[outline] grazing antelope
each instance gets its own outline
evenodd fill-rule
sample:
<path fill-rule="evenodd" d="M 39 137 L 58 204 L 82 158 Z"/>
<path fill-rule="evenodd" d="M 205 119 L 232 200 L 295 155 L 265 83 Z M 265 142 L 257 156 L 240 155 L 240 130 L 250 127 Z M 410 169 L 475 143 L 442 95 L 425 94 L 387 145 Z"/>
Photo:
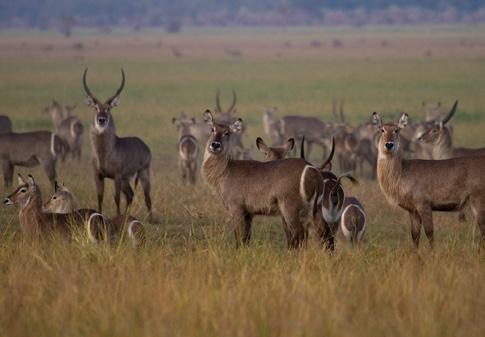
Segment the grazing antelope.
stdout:
<path fill-rule="evenodd" d="M 241 132 L 242 126 L 242 120 L 238 120 L 228 126 L 215 121 L 211 112 L 207 110 L 204 114 L 204 118 L 212 130 L 205 149 L 202 171 L 207 182 L 221 198 L 224 206 L 232 216 L 232 222 L 235 228 L 236 242 L 248 245 L 250 241 L 252 220 L 255 215 L 280 215 L 286 235 L 289 248 L 296 248 L 306 243 L 308 226 L 317 210 L 316 202 L 322 190 L 322 182 L 319 171 L 303 159 L 295 158 L 264 162 L 248 160 L 233 160 L 229 154 L 230 140 L 233 134 Z"/>
<path fill-rule="evenodd" d="M 97 244 L 104 240 L 109 242 L 113 242 L 121 237 L 126 229 L 126 234 L 131 241 L 133 246 L 136 247 L 143 245 L 145 241 L 145 231 L 143 225 L 138 219 L 126 215 L 116 216 L 110 219 L 100 218 L 100 214 L 98 211 L 89 209 L 79 209 L 77 201 L 72 192 L 64 185 L 59 186 L 56 181 L 55 189 L 53 194 L 43 207 L 44 212 L 48 212 L 62 214 L 66 214 L 75 212 L 83 215 L 87 220 L 87 224 L 86 228 L 88 237 L 91 243 Z"/>
<path fill-rule="evenodd" d="M 283 142 L 283 138 L 281 134 L 281 121 L 276 118 L 275 114 L 277 110 L 277 106 L 266 110 L 263 115 L 263 124 L 264 130 L 267 135 L 270 139 L 273 146 L 275 145 L 279 145 Z"/>
<path fill-rule="evenodd" d="M 457 108 L 457 101 L 448 114 L 441 120 L 435 121 L 434 125 L 418 138 L 423 143 L 432 147 L 431 154 L 431 159 L 446 159 L 458 157 L 475 156 L 481 156 L 485 155 L 485 148 L 472 149 L 468 148 L 454 148 L 452 140 L 452 133 L 446 126 L 455 113 Z"/>
<path fill-rule="evenodd" d="M 411 220 L 411 233 L 415 246 L 419 246 L 421 228 L 422 226 L 432 248 L 434 244 L 434 234 L 432 212 L 437 211 L 452 212 L 462 210 L 468 203 L 471 207 L 476 221 L 481 231 L 482 243 L 485 243 L 485 157 L 466 157 L 441 160 L 403 160 L 400 139 L 400 131 L 408 124 L 408 115 L 403 113 L 398 123 L 383 124 L 380 115 L 374 112 L 373 118 L 381 133 L 378 148 L 377 175 L 381 190 L 390 204 L 399 206 L 408 212 Z"/>
<path fill-rule="evenodd" d="M 12 125 L 11 121 L 9 117 L 4 115 L 0 115 L 0 133 L 3 133 L 12 132 Z"/>
<path fill-rule="evenodd" d="M 20 210 L 19 215 L 20 225 L 22 233 L 25 237 L 31 239 L 44 238 L 49 235 L 56 234 L 60 234 L 64 239 L 69 240 L 72 238 L 73 231 L 86 223 L 87 219 L 85 213 L 75 211 L 62 214 L 43 211 L 41 191 L 30 174 L 26 183 L 19 174 L 18 176 L 18 188 L 4 200 L 4 205 L 14 205 L 18 206 Z M 103 221 L 102 215 L 93 211 L 89 216 L 92 221 Z"/>
<path fill-rule="evenodd" d="M 307 153 L 309 157 L 313 143 L 321 146 L 323 150 L 323 155 L 325 158 L 327 147 L 326 143 L 331 133 L 327 132 L 327 124 L 315 117 L 293 116 L 284 116 L 281 120 L 280 124 L 282 137 L 287 139 L 292 138 L 301 143 L 303 136 L 305 136 L 307 143 Z"/>
<path fill-rule="evenodd" d="M 363 239 L 365 231 L 366 225 L 366 214 L 362 205 L 357 198 L 353 197 L 345 197 L 343 204 L 343 209 L 340 222 L 340 230 L 342 235 L 348 243 L 356 244 L 360 243 Z"/>
<path fill-rule="evenodd" d="M 256 146 L 260 152 L 264 153 L 266 161 L 278 160 L 286 158 L 289 152 L 293 150 L 295 143 L 294 138 L 289 138 L 285 145 L 279 146 L 275 146 L 271 147 L 266 144 L 262 138 L 258 137 L 256 140 Z M 302 148 L 303 146 L 303 140 L 302 142 Z"/>
<path fill-rule="evenodd" d="M 34 131 L 36 132 L 18 133 L 4 133 L 0 134 L 0 158 L 2 165 L 5 187 L 9 187 L 13 182 L 14 166 L 31 167 L 38 165 L 42 167 L 51 183 L 53 184 L 56 177 L 56 162 L 58 157 L 63 151 L 62 143 L 59 137 L 53 133 L 46 131 Z"/>
<path fill-rule="evenodd" d="M 179 119 L 173 118 L 171 123 L 175 124 L 178 130 L 178 151 L 179 157 L 178 164 L 183 183 L 195 184 L 196 180 L 198 165 L 199 145 L 196 138 L 190 133 L 190 124 L 195 123 L 195 119 L 192 119 L 192 123 L 181 122 Z"/>
<path fill-rule="evenodd" d="M 151 153 L 149 148 L 139 137 L 117 137 L 111 110 L 119 105 L 121 93 L 125 83 L 125 75 L 122 68 L 122 82 L 115 94 L 103 103 L 94 96 L 89 89 L 86 81 L 87 71 L 86 67 L 83 77 L 83 84 L 86 95 L 86 102 L 95 112 L 91 128 L 91 143 L 98 202 L 98 208 L 101 212 L 104 193 L 104 178 L 113 179 L 115 184 L 115 202 L 118 216 L 120 213 L 120 190 L 124 194 L 126 201 L 126 210 L 131 205 L 134 193 L 130 185 L 130 178 L 135 177 L 135 182 L 139 179 L 144 191 L 145 203 L 148 210 L 150 222 L 152 218 L 152 207 L 150 193 L 150 173 Z"/>

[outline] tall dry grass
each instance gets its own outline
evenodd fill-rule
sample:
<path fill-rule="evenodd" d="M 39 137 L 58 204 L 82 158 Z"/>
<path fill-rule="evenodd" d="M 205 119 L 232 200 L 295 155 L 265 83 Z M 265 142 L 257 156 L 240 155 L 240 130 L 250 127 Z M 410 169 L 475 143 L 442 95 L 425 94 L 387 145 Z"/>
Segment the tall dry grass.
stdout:
<path fill-rule="evenodd" d="M 88 245 L 82 234 L 69 244 L 56 240 L 36 244 L 24 243 L 19 232 L 16 210 L 3 208 L 0 213 L 0 336 L 390 336 L 485 336 L 485 256 L 478 254 L 478 232 L 471 222 L 458 225 L 455 214 L 435 216 L 437 249 L 429 251 L 425 244 L 416 252 L 411 245 L 405 212 L 388 206 L 375 182 L 365 180 L 349 191 L 361 199 L 369 216 L 366 242 L 359 250 L 342 247 L 330 257 L 312 240 L 307 250 L 287 251 L 278 218 L 258 218 L 254 221 L 251 248 L 234 250 L 233 232 L 221 202 L 200 179 L 195 189 L 182 186 L 176 171 L 176 132 L 169 120 L 183 110 L 195 115 L 214 105 L 216 88 L 223 89 L 223 104 L 230 99 L 230 90 L 235 87 L 239 96 L 238 111 L 248 124 L 247 147 L 262 133 L 261 112 L 267 107 L 277 105 L 281 114 L 306 114 L 331 119 L 331 98 L 344 98 L 347 115 L 353 125 L 365 121 L 374 109 L 392 115 L 403 108 L 413 117 L 422 117 L 421 100 L 442 101 L 446 105 L 460 97 L 460 109 L 454 122 L 457 145 L 477 146 L 485 144 L 483 110 L 485 106 L 483 67 L 483 27 L 453 29 L 448 27 L 440 29 L 343 31 L 313 29 L 187 32 L 176 38 L 150 31 L 136 36 L 120 31 L 111 36 L 95 36 L 87 31 L 74 38 L 85 44 L 82 50 L 72 50 L 71 43 L 50 33 L 0 32 L 0 89 L 1 113 L 11 115 L 16 130 L 50 129 L 52 123 L 39 111 L 53 98 L 78 105 L 77 113 L 88 127 L 92 113 L 84 104 L 80 78 L 85 65 L 90 67 L 89 84 L 99 97 L 108 97 L 119 83 L 119 69 L 122 65 L 128 75 L 120 106 L 113 111 L 119 135 L 140 135 L 150 146 L 153 154 L 152 183 L 156 222 L 148 227 L 148 246 L 137 252 L 124 243 L 110 247 Z M 86 137 L 82 163 L 59 163 L 59 178 L 72 189 L 84 207 L 95 207 L 95 191 Z M 51 190 L 39 167 L 17 171 L 34 173 L 46 199 Z M 139 189 L 131 212 L 143 219 L 146 213 Z M 106 212 L 113 215 L 112 186 L 108 181 L 105 196 Z M 242 55 L 235 60 L 223 52 L 236 44 Z M 336 36 L 343 40 L 343 49 L 333 50 L 329 44 Z M 183 58 L 175 59 L 168 51 L 173 45 L 182 50 Z M 322 40 L 322 48 L 311 48 L 310 41 Z M 311 159 L 315 162 L 321 161 L 321 153 L 316 149 Z"/>

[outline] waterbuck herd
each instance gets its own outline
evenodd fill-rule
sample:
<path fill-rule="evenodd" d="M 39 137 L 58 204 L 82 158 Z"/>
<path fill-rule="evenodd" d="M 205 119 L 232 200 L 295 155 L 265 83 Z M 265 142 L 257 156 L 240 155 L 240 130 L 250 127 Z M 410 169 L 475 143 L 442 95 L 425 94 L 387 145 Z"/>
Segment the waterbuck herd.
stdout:
<path fill-rule="evenodd" d="M 442 106 L 423 103 L 427 118 L 422 122 L 413 121 L 403 112 L 395 122 L 385 123 L 380 115 L 374 112 L 366 123 L 352 127 L 344 116 L 343 100 L 333 102 L 334 121 L 324 121 L 315 117 L 295 115 L 279 116 L 276 106 L 266 110 L 262 117 L 268 144 L 259 136 L 254 144 L 264 155 L 265 161 L 254 160 L 242 141 L 247 125 L 238 116 L 236 108 L 237 98 L 235 90 L 230 106 L 223 110 L 218 90 L 215 111 L 206 110 L 200 119 L 183 113 L 171 120 L 178 132 L 178 165 L 182 182 L 189 186 L 196 184 L 199 173 L 225 207 L 231 220 L 238 246 L 250 244 L 252 220 L 257 215 L 280 217 L 289 248 L 305 247 L 312 228 L 322 246 L 332 252 L 337 237 L 355 245 L 362 243 L 368 220 L 362 202 L 347 193 L 345 180 L 358 185 L 357 176 L 366 176 L 376 180 L 389 204 L 398 206 L 409 213 L 412 242 L 418 247 L 422 226 L 432 248 L 434 244 L 433 225 L 433 211 L 459 212 L 464 219 L 463 210 L 469 206 L 481 233 L 481 245 L 485 244 L 485 150 L 453 147 L 453 130 L 450 121 L 457 110 L 458 102 L 445 114 Z M 47 202 L 43 203 L 39 187 L 30 174 L 26 180 L 18 174 L 18 187 L 5 200 L 5 205 L 16 205 L 19 209 L 20 228 L 24 237 L 35 239 L 57 234 L 69 241 L 79 229 L 94 244 L 128 238 L 136 248 L 145 243 L 145 225 L 128 213 L 135 195 L 131 183 L 136 187 L 140 182 L 148 212 L 147 221 L 152 222 L 152 208 L 150 174 L 152 155 L 149 146 L 138 137 L 118 137 L 112 110 L 119 105 L 121 94 L 125 86 L 125 73 L 121 69 L 121 83 L 114 95 L 102 102 L 89 89 L 86 68 L 82 77 L 86 103 L 93 111 L 89 135 L 94 178 L 97 194 L 97 209 L 80 208 L 76 198 L 67 187 L 56 183 L 56 164 L 58 159 L 65 160 L 69 154 L 75 160 L 81 160 L 84 127 L 80 119 L 72 113 L 76 106 L 63 106 L 54 100 L 44 110 L 52 119 L 55 131 L 13 132 L 10 118 L 0 115 L 0 152 L 5 188 L 11 188 L 15 166 L 33 167 L 40 164 L 55 190 Z M 116 216 L 109 218 L 102 212 L 105 178 L 113 180 Z M 323 158 L 321 162 L 312 164 L 309 160 L 313 144 L 322 148 Z M 342 175 L 332 172 L 334 156 Z M 126 201 L 126 208 L 121 211 L 121 193 Z"/>

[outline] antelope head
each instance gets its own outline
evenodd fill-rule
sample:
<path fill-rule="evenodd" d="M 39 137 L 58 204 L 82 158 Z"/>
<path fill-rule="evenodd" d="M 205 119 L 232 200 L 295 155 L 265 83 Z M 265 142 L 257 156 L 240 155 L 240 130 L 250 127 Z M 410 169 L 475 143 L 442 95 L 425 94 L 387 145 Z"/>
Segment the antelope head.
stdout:
<path fill-rule="evenodd" d="M 96 98 L 91 92 L 88 87 L 86 79 L 88 69 L 86 68 L 84 72 L 83 79 L 83 84 L 86 96 L 86 104 L 90 107 L 94 109 L 95 113 L 93 124 L 95 129 L 98 134 L 102 134 L 108 127 L 112 122 L 111 109 L 119 105 L 120 101 L 120 95 L 124 87 L 125 81 L 125 75 L 123 69 L 121 69 L 122 79 L 121 84 L 115 94 L 103 103 Z"/>
<path fill-rule="evenodd" d="M 399 153 L 400 149 L 400 133 L 401 129 L 405 128 L 408 124 L 409 119 L 408 114 L 403 112 L 397 124 L 391 123 L 383 124 L 382 117 L 375 111 L 372 116 L 373 122 L 381 133 L 380 138 L 378 143 L 378 147 L 379 155 L 383 154 L 387 156 L 391 156 L 394 154 Z"/>
<path fill-rule="evenodd" d="M 51 197 L 43 206 L 43 210 L 48 212 L 57 213 L 66 213 L 70 212 L 73 206 L 74 200 L 72 192 L 68 188 L 64 186 L 64 184 L 60 185 L 55 181 L 54 189 L 54 193 Z"/>
<path fill-rule="evenodd" d="M 229 125 L 222 124 L 215 122 L 212 112 L 210 110 L 206 110 L 203 117 L 205 121 L 211 129 L 211 133 L 208 140 L 206 149 L 211 155 L 218 156 L 223 156 L 227 155 L 229 149 L 230 143 L 230 138 L 232 134 L 242 132 L 243 126 L 242 119 L 238 118 L 236 121 Z"/>
<path fill-rule="evenodd" d="M 36 184 L 33 177 L 30 174 L 26 183 L 20 174 L 18 175 L 18 185 L 17 189 L 4 199 L 4 204 L 8 206 L 15 205 L 22 209 L 28 205 L 35 193 L 40 193 Z"/>
<path fill-rule="evenodd" d="M 446 116 L 442 118 L 437 119 L 431 128 L 426 131 L 419 137 L 419 141 L 426 143 L 435 143 L 439 139 L 442 134 L 443 130 L 447 125 L 449 121 L 455 113 L 457 109 L 458 100 L 456 100 L 453 106 Z"/>
<path fill-rule="evenodd" d="M 196 119 L 192 117 L 193 118 L 185 117 L 187 116 L 183 116 L 179 118 L 173 117 L 172 119 L 172 123 L 176 128 L 179 134 L 179 137 L 190 133 L 190 128 L 189 130 L 190 125 L 192 125 L 196 124 Z"/>
<path fill-rule="evenodd" d="M 295 142 L 293 138 L 288 139 L 284 145 L 276 147 L 271 147 L 267 145 L 261 137 L 256 138 L 256 146 L 260 152 L 264 153 L 266 160 L 275 160 L 282 159 L 286 158 L 287 154 L 294 148 Z"/>

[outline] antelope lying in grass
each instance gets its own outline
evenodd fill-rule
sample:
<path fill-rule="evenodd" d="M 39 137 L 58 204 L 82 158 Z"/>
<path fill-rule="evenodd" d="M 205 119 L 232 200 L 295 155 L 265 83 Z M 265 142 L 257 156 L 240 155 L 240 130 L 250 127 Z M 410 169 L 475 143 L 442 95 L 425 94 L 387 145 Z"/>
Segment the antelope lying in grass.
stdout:
<path fill-rule="evenodd" d="M 232 216 L 232 222 L 235 228 L 236 242 L 248 245 L 250 241 L 252 220 L 255 215 L 280 215 L 286 235 L 288 248 L 295 248 L 306 244 L 308 226 L 318 209 L 316 202 L 322 190 L 322 182 L 319 170 L 311 165 L 303 159 L 293 158 L 282 160 L 263 162 L 248 160 L 232 160 L 229 154 L 230 140 L 233 134 L 240 132 L 242 127 L 242 120 L 238 120 L 228 126 L 214 121 L 212 113 L 208 110 L 204 113 L 204 117 L 212 131 L 205 149 L 202 171 L 207 182 L 221 198 L 224 206 Z"/>
<path fill-rule="evenodd" d="M 381 190 L 391 205 L 397 205 L 409 212 L 411 223 L 411 233 L 415 246 L 418 247 L 422 226 L 432 248 L 434 244 L 433 211 L 458 211 L 463 209 L 466 204 L 470 205 L 481 232 L 482 245 L 485 241 L 485 157 L 467 157 L 442 160 L 403 160 L 400 139 L 400 131 L 408 124 L 408 115 L 404 112 L 397 124 L 383 124 L 380 115 L 374 112 L 373 118 L 381 133 L 378 149 L 379 153 L 378 157 L 377 170 L 378 179 Z"/>
<path fill-rule="evenodd" d="M 50 235 L 58 234 L 63 238 L 67 240 L 71 239 L 74 230 L 78 229 L 82 226 L 90 219 L 93 223 L 98 222 L 102 222 L 102 216 L 94 211 L 90 213 L 80 212 L 74 211 L 61 214 L 47 212 L 43 211 L 41 192 L 39 188 L 36 184 L 33 177 L 30 174 L 26 183 L 20 175 L 18 177 L 18 188 L 4 200 L 4 205 L 14 205 L 18 206 L 20 210 L 19 214 L 20 226 L 23 235 L 27 238 L 32 239 L 45 238 Z"/>
<path fill-rule="evenodd" d="M 59 186 L 56 181 L 54 192 L 48 201 L 43 206 L 44 211 L 59 214 L 66 214 L 75 213 L 86 214 L 87 218 L 87 226 L 86 224 L 87 235 L 91 243 L 97 244 L 103 241 L 113 242 L 123 236 L 125 230 L 127 236 L 131 241 L 133 246 L 136 247 L 143 245 L 145 241 L 145 232 L 143 224 L 137 219 L 131 216 L 122 215 L 107 219 L 97 211 L 88 209 L 79 209 L 77 201 L 72 192 L 64 185 Z"/>
<path fill-rule="evenodd" d="M 294 138 L 289 138 L 285 145 L 279 146 L 273 146 L 271 147 L 266 144 L 262 138 L 258 137 L 256 140 L 256 146 L 260 152 L 264 153 L 266 161 L 278 160 L 286 158 L 289 153 L 293 150 L 295 143 Z"/>
<path fill-rule="evenodd" d="M 63 151 L 62 142 L 59 137 L 53 133 L 46 131 L 34 131 L 36 132 L 18 133 L 0 133 L 0 158 L 2 165 L 5 187 L 9 187 L 13 183 L 14 166 L 28 167 L 32 167 L 37 165 L 41 165 L 52 185 L 56 177 L 56 162 L 58 157 Z"/>
<path fill-rule="evenodd" d="M 178 132 L 178 151 L 179 157 L 178 164 L 183 183 L 193 184 L 192 185 L 196 183 L 196 179 L 198 166 L 199 144 L 194 136 L 190 132 L 190 123 L 182 122 L 178 119 L 173 118 L 172 123 L 176 125 Z M 194 124 L 195 120 L 193 120 Z"/>
<path fill-rule="evenodd" d="M 64 152 L 62 156 L 63 161 L 69 152 L 73 158 L 80 160 L 81 156 L 82 142 L 82 138 L 84 130 L 84 127 L 80 119 L 73 115 L 72 112 L 76 107 L 76 105 L 70 106 L 63 106 L 56 101 L 54 99 L 51 104 L 42 111 L 50 115 L 55 128 L 56 134 L 62 141 L 64 145 Z"/>
<path fill-rule="evenodd" d="M 5 133 L 12 132 L 12 125 L 11 121 L 9 117 L 4 115 L 0 115 L 0 133 Z"/>
<path fill-rule="evenodd" d="M 122 190 L 126 200 L 126 210 L 132 204 L 134 193 L 130 185 L 130 178 L 135 177 L 135 182 L 140 180 L 144 191 L 145 203 L 148 210 L 150 222 L 152 218 L 152 206 L 150 194 L 150 175 L 151 153 L 149 148 L 139 137 L 118 137 L 111 111 L 115 107 L 119 105 L 121 93 L 125 83 L 125 76 L 122 69 L 122 82 L 115 94 L 103 103 L 94 96 L 89 89 L 86 82 L 87 68 L 83 76 L 83 84 L 86 95 L 86 102 L 95 112 L 91 128 L 91 143 L 98 201 L 98 208 L 101 212 L 104 193 L 104 178 L 113 179 L 115 184 L 115 202 L 118 216 L 120 213 L 120 194 Z"/>
<path fill-rule="evenodd" d="M 460 157 L 477 156 L 481 156 L 485 155 L 485 148 L 469 149 L 471 148 L 456 148 L 453 146 L 452 133 L 446 126 L 455 113 L 457 108 L 457 101 L 448 114 L 441 120 L 435 122 L 433 126 L 426 131 L 419 139 L 422 143 L 432 147 L 431 154 L 432 159 L 446 159 Z"/>

